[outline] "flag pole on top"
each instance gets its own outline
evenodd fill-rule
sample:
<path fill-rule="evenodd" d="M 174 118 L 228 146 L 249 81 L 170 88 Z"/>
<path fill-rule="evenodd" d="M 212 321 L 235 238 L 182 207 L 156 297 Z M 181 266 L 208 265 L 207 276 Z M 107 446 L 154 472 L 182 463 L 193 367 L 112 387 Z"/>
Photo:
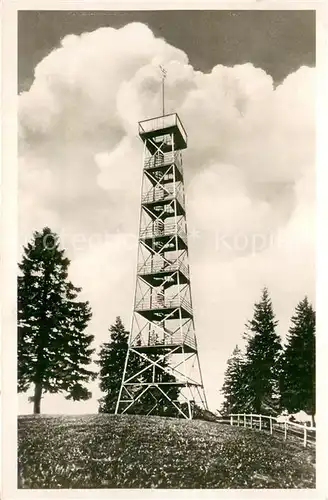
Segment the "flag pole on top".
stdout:
<path fill-rule="evenodd" d="M 165 96 L 164 92 L 165 86 L 165 80 L 167 73 L 166 69 L 163 66 L 159 65 L 162 75 L 162 116 L 166 115 L 165 114 L 165 109 L 164 102 Z"/>

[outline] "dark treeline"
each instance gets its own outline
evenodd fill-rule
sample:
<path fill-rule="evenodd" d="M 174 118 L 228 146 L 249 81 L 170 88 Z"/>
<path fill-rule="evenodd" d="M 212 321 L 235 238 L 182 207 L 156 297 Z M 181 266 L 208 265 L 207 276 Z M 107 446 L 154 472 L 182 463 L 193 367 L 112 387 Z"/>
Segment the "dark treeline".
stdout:
<path fill-rule="evenodd" d="M 22 259 L 19 265 L 18 288 L 18 392 L 27 392 L 33 386 L 34 394 L 30 399 L 35 414 L 40 413 L 42 396 L 46 393 L 63 393 L 67 399 L 86 400 L 92 396 L 87 385 L 98 377 L 100 388 L 103 394 L 99 401 L 98 412 L 114 413 L 121 383 L 128 344 L 129 333 L 125 328 L 119 316 L 109 330 L 108 341 L 101 345 L 98 352 L 92 347 L 94 336 L 87 331 L 92 314 L 89 302 L 79 300 L 81 289 L 73 285 L 68 278 L 69 261 L 60 245 L 57 235 L 47 228 L 35 233 L 23 251 Z M 224 400 L 222 409 L 224 413 L 250 412 L 275 414 L 286 408 L 289 412 L 302 410 L 315 415 L 315 314 L 311 305 L 306 298 L 298 305 L 292 320 L 284 348 L 276 331 L 277 325 L 268 291 L 264 289 L 260 302 L 255 305 L 253 319 L 247 323 L 244 338 L 247 344 L 243 353 L 237 345 L 228 361 L 223 388 Z M 135 413 L 147 414 L 154 405 L 154 399 L 158 402 L 152 413 L 157 415 L 179 416 L 172 405 L 168 406 L 166 397 L 155 396 L 149 388 L 144 399 L 130 409 Z M 133 363 L 128 363 L 135 373 L 139 369 L 146 383 L 149 371 L 143 370 L 145 361 L 137 355 Z M 171 391 L 170 398 L 179 401 L 179 387 L 168 385 L 166 390 Z M 172 375 L 158 368 L 156 375 L 166 382 L 172 381 Z M 204 417 L 199 407 L 195 409 L 194 416 Z M 90 370 L 90 366 L 94 361 L 99 371 Z"/>
<path fill-rule="evenodd" d="M 243 353 L 237 344 L 228 360 L 222 392 L 224 396 L 222 410 L 223 414 L 236 413 L 249 413 L 271 415 L 276 415 L 286 410 L 291 413 L 303 410 L 314 418 L 315 412 L 315 311 L 306 297 L 296 305 L 295 313 L 291 319 L 284 347 L 277 332 L 278 322 L 275 317 L 271 300 L 267 289 L 264 288 L 261 299 L 254 307 L 253 319 L 246 323 L 246 329 L 244 333 L 245 346 Z"/>

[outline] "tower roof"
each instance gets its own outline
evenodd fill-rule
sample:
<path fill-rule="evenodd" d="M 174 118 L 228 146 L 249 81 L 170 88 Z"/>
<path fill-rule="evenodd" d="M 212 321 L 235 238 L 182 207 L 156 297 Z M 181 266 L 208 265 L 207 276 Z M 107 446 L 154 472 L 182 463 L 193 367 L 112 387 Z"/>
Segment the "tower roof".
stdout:
<path fill-rule="evenodd" d="M 161 137 L 167 134 L 174 134 L 175 149 L 185 149 L 187 146 L 187 134 L 177 113 L 171 113 L 173 114 L 164 115 L 145 120 L 139 122 L 139 135 L 144 142 L 148 139 L 156 139 L 157 137 Z"/>

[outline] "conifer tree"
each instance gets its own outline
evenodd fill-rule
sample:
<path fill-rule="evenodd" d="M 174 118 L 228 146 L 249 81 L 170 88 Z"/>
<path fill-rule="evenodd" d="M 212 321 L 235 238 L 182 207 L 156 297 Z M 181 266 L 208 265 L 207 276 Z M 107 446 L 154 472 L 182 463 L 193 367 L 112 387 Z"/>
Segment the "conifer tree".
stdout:
<path fill-rule="evenodd" d="M 247 399 L 247 388 L 245 379 L 244 362 L 244 358 L 240 349 L 237 344 L 232 352 L 232 356 L 227 360 L 227 368 L 225 372 L 225 377 L 223 386 L 221 391 L 224 396 L 224 400 L 221 411 L 226 414 L 233 413 L 239 413 L 244 411 L 245 406 Z"/>
<path fill-rule="evenodd" d="M 99 386 L 104 395 L 99 401 L 99 406 L 98 411 L 104 413 L 114 413 L 120 389 L 124 367 L 128 346 L 128 338 L 129 334 L 125 329 L 120 317 L 118 315 L 114 324 L 110 326 L 109 330 L 110 336 L 110 341 L 104 343 L 100 346 L 99 357 L 97 363 L 100 367 L 99 376 L 100 382 Z M 140 361 L 135 357 L 135 363 L 130 367 L 138 368 Z"/>
<path fill-rule="evenodd" d="M 291 325 L 287 336 L 287 340 L 282 359 L 282 371 L 280 380 L 281 402 L 282 408 L 286 409 L 290 412 L 296 412 L 302 410 L 311 415 L 313 420 L 315 413 L 315 311 L 306 296 L 296 307 L 295 313 L 291 320 Z"/>
<path fill-rule="evenodd" d="M 96 376 L 88 369 L 94 349 L 90 347 L 94 337 L 85 332 L 91 316 L 90 304 L 78 300 L 78 295 L 81 289 L 74 286 L 68 279 L 68 268 L 70 261 L 59 247 L 58 236 L 47 227 L 39 232 L 35 232 L 32 239 L 23 250 L 23 256 L 19 267 L 20 273 L 18 277 L 18 392 L 25 392 L 34 384 L 34 395 L 31 399 L 34 403 L 34 413 L 40 413 L 42 395 L 47 392 L 51 393 L 64 392 L 66 399 L 85 400 L 92 396 L 85 385 Z"/>
<path fill-rule="evenodd" d="M 247 394 L 248 400 L 244 410 L 254 412 L 258 414 L 274 414 L 278 412 L 279 406 L 279 388 L 278 361 L 281 350 L 281 346 L 280 339 L 276 332 L 278 322 L 275 318 L 271 300 L 269 296 L 268 290 L 264 287 L 260 302 L 256 303 L 254 307 L 254 316 L 246 325 L 245 337 L 247 341 L 245 358 L 246 362 L 244 366 L 244 375 L 247 382 Z"/>

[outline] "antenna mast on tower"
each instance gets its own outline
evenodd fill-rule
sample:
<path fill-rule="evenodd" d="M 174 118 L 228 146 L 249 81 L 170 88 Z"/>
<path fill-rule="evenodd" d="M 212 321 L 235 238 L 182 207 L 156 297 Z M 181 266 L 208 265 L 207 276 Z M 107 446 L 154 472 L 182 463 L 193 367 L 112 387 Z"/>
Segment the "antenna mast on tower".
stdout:
<path fill-rule="evenodd" d="M 162 75 L 162 116 L 166 115 L 165 114 L 165 81 L 167 74 L 167 72 L 165 68 L 161 65 L 159 65 Z"/>

